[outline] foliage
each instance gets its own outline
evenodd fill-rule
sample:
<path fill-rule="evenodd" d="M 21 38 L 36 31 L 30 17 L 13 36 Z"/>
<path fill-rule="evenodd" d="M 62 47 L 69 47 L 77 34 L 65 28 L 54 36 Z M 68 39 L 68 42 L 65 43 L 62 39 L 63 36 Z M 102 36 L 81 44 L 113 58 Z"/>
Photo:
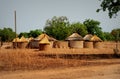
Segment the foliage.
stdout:
<path fill-rule="evenodd" d="M 87 28 L 88 33 L 93 35 L 97 35 L 99 37 L 103 40 L 105 40 L 104 35 L 102 31 L 102 28 L 100 26 L 99 28 L 100 22 L 98 21 L 88 19 L 83 22 L 83 23 Z"/>
<path fill-rule="evenodd" d="M 29 33 L 25 32 L 21 32 L 18 37 L 22 37 L 23 36 L 27 38 L 30 37 L 34 37 L 34 38 L 41 34 L 42 32 L 42 30 L 38 29 L 34 30 L 31 30 Z"/>
<path fill-rule="evenodd" d="M 86 26 L 83 24 L 78 22 L 76 23 L 71 24 L 71 27 L 70 28 L 72 33 L 76 32 L 77 33 L 81 35 L 81 36 L 85 36 L 88 32 Z"/>
<path fill-rule="evenodd" d="M 108 32 L 104 32 L 104 36 L 106 41 L 113 41 L 115 39 L 113 35 L 112 34 Z"/>
<path fill-rule="evenodd" d="M 36 37 L 42 33 L 42 30 L 38 29 L 34 30 L 31 30 L 28 34 L 29 37 L 34 37 L 35 38 Z"/>
<path fill-rule="evenodd" d="M 116 28 L 118 29 L 113 29 L 111 32 L 111 33 L 114 37 L 116 41 L 120 41 L 120 28 Z"/>
<path fill-rule="evenodd" d="M 111 19 L 113 16 L 113 15 L 117 15 L 117 14 L 120 10 L 120 0 L 104 0 L 102 1 L 100 7 L 101 5 L 101 9 L 97 9 L 97 13 L 98 12 L 101 10 L 105 11 L 108 10 L 108 14 Z"/>
<path fill-rule="evenodd" d="M 63 16 L 59 17 L 54 16 L 51 20 L 47 20 L 44 30 L 47 34 L 59 40 L 63 40 L 70 34 L 69 27 L 69 22 L 67 18 L 68 17 Z"/>
<path fill-rule="evenodd" d="M 27 32 L 21 32 L 18 36 L 19 38 L 23 36 L 27 38 L 29 37 Z"/>
<path fill-rule="evenodd" d="M 2 41 L 6 41 L 6 42 L 14 40 L 12 39 L 15 38 L 16 35 L 14 31 L 13 33 L 13 30 L 10 28 L 2 28 L 4 29 L 0 29 L 0 36 L 2 40 Z"/>

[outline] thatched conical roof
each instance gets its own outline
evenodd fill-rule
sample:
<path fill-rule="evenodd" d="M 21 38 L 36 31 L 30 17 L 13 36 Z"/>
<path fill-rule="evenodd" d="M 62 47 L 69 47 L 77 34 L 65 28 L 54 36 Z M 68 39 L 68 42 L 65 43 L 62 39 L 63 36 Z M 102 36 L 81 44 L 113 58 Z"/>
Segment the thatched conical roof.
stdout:
<path fill-rule="evenodd" d="M 43 37 L 39 43 L 40 44 L 50 44 L 49 40 L 48 39 L 46 35 L 44 38 Z"/>
<path fill-rule="evenodd" d="M 85 35 L 83 39 L 86 41 L 91 41 L 91 38 L 94 36 L 90 34 L 86 34 L 88 35 Z"/>
<path fill-rule="evenodd" d="M 33 37 L 29 37 L 28 40 L 30 41 L 34 39 Z"/>
<path fill-rule="evenodd" d="M 79 40 L 77 41 L 83 40 L 82 36 L 77 33 L 73 33 L 73 34 L 66 38 L 65 40 L 72 40 L 76 41 Z"/>
<path fill-rule="evenodd" d="M 18 38 L 14 38 L 12 42 L 20 42 L 20 39 Z"/>
<path fill-rule="evenodd" d="M 23 35 L 20 39 L 21 42 L 28 42 L 28 41 Z"/>
<path fill-rule="evenodd" d="M 102 41 L 98 36 L 94 35 L 91 39 L 91 41 L 96 42 L 102 42 Z"/>
<path fill-rule="evenodd" d="M 49 41 L 56 41 L 56 39 L 47 35 L 48 34 L 42 34 L 38 36 L 37 39 L 40 40 L 41 40 L 45 37 L 47 37 Z"/>

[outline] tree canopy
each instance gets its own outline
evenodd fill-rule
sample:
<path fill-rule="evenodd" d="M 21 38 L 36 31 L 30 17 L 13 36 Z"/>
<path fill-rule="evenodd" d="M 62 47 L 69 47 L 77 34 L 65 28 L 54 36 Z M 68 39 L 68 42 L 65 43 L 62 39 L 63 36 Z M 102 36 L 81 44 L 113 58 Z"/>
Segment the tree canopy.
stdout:
<path fill-rule="evenodd" d="M 0 29 L 0 36 L 2 41 L 4 41 L 8 42 L 13 40 L 13 37 L 14 39 L 16 35 L 15 32 L 12 32 L 14 31 L 10 28 L 2 28 L 4 29 Z"/>
<path fill-rule="evenodd" d="M 96 10 L 98 11 L 97 12 L 101 11 L 99 10 L 108 11 L 108 14 L 111 19 L 114 15 L 117 16 L 117 14 L 120 10 L 120 0 L 102 0 L 101 5 L 100 4 L 101 8 Z"/>
<path fill-rule="evenodd" d="M 59 17 L 54 16 L 52 19 L 46 21 L 46 24 L 44 29 L 45 33 L 46 33 L 51 36 L 59 40 L 63 40 L 64 39 L 68 36 L 70 31 L 68 30 L 69 28 L 69 22 L 67 18 L 68 17 L 63 16 Z"/>
<path fill-rule="evenodd" d="M 97 35 L 99 37 L 103 40 L 107 40 L 111 41 L 114 40 L 118 41 L 119 40 L 120 42 L 120 28 L 116 29 L 114 29 L 110 32 L 103 32 L 101 27 L 100 26 L 100 22 L 92 19 L 87 19 L 82 23 L 78 22 L 70 23 L 67 17 L 63 16 L 58 17 L 54 16 L 53 18 L 46 21 L 46 24 L 43 31 L 40 29 L 32 30 L 29 32 L 21 32 L 18 36 L 18 37 L 22 37 L 23 36 L 27 38 L 29 37 L 33 37 L 35 38 L 43 32 L 59 40 L 63 40 L 73 33 L 75 33 L 75 32 L 79 34 L 84 37 L 87 34 Z M 11 28 L 2 28 L 4 29 L 0 29 L 0 36 L 2 39 L 2 41 L 12 41 L 13 37 L 14 39 L 16 35 L 15 36 L 15 32 L 13 32 Z"/>
<path fill-rule="evenodd" d="M 35 30 L 31 30 L 31 31 L 27 33 L 28 32 L 21 32 L 18 36 L 18 37 L 22 37 L 23 36 L 27 38 L 30 37 L 34 37 L 34 38 L 41 34 L 42 32 L 42 30 L 41 29 L 37 29 Z"/>
<path fill-rule="evenodd" d="M 118 29 L 113 29 L 111 32 L 111 33 L 114 37 L 116 41 L 120 41 L 120 28 L 116 28 Z"/>
<path fill-rule="evenodd" d="M 72 33 L 77 33 L 81 35 L 82 36 L 84 36 L 88 33 L 87 28 L 85 25 L 79 22 L 75 22 L 77 23 L 72 23 L 69 29 L 70 29 L 72 35 Z"/>
<path fill-rule="evenodd" d="M 88 19 L 83 22 L 83 23 L 87 28 L 88 33 L 90 34 L 99 36 L 103 41 L 104 39 L 104 33 L 103 35 L 102 28 L 100 26 L 100 22 L 98 21 Z"/>

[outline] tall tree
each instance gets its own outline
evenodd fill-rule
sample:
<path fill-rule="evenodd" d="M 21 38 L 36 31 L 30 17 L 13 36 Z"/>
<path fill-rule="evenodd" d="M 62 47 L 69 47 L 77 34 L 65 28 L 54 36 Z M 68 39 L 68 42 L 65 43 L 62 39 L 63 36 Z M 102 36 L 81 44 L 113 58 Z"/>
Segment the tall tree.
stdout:
<path fill-rule="evenodd" d="M 99 36 L 102 40 L 105 40 L 104 35 L 102 31 L 102 28 L 100 26 L 100 22 L 98 21 L 88 19 L 83 22 L 83 23 L 87 28 L 88 33 L 90 34 Z"/>
<path fill-rule="evenodd" d="M 100 4 L 101 8 L 96 10 L 98 11 L 96 12 L 99 12 L 101 10 L 105 11 L 108 10 L 108 14 L 111 19 L 113 16 L 113 15 L 117 16 L 117 14 L 120 10 L 120 0 L 102 0 L 101 5 Z"/>
<path fill-rule="evenodd" d="M 45 33 L 46 33 L 51 36 L 59 40 L 63 40 L 68 36 L 69 32 L 69 22 L 67 18 L 68 17 L 63 16 L 57 17 L 55 16 L 51 19 L 46 21 L 46 24 L 44 29 Z"/>
<path fill-rule="evenodd" d="M 83 24 L 79 22 L 75 23 L 72 23 L 70 28 L 71 32 L 72 33 L 76 32 L 77 33 L 81 35 L 81 36 L 85 36 L 88 32 L 86 26 Z"/>

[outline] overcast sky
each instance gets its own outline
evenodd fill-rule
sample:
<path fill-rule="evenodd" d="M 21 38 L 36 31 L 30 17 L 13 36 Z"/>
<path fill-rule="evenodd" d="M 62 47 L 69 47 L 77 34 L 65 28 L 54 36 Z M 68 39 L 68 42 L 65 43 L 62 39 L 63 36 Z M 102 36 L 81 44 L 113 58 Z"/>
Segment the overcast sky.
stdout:
<path fill-rule="evenodd" d="M 0 0 L 0 28 L 9 27 L 13 29 L 14 31 L 14 10 L 16 10 L 17 14 L 17 33 L 24 32 L 30 32 L 28 31 L 38 29 L 42 29 L 46 26 L 45 25 L 47 19 L 51 19 L 54 16 L 64 16 L 68 17 L 68 18 L 71 23 L 74 22 L 81 22 L 81 23 L 87 19 L 93 19 L 98 21 L 102 23 L 99 25 L 102 27 L 103 31 L 110 32 L 112 29 L 116 28 L 120 28 L 120 11 L 118 14 L 117 18 L 115 18 L 109 19 L 107 12 L 102 12 L 102 11 L 98 13 L 97 14 L 96 9 L 101 8 L 99 7 L 101 2 L 98 0 Z"/>

